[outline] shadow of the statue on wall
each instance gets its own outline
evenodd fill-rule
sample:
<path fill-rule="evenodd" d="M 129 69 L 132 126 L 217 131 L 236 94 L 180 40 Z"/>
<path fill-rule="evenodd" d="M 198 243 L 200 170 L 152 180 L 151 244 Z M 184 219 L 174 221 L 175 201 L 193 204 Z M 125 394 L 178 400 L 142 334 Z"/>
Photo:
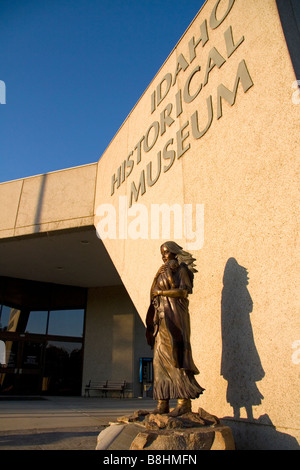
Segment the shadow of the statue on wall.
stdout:
<path fill-rule="evenodd" d="M 238 421 L 235 417 L 226 416 L 220 419 L 221 423 L 231 428 L 235 441 L 237 450 L 299 450 L 300 448 L 299 444 L 296 438 L 286 433 L 278 431 L 272 422 L 268 414 L 264 414 L 257 419 L 252 419 L 251 421 L 247 418 L 239 418 Z"/>
<path fill-rule="evenodd" d="M 296 439 L 289 435 L 277 431 L 268 415 L 262 415 L 258 419 L 254 419 L 252 410 L 254 406 L 260 405 L 264 397 L 259 390 L 257 383 L 263 379 L 265 374 L 255 343 L 250 317 L 253 310 L 253 302 L 248 289 L 249 280 L 247 269 L 239 264 L 235 258 L 229 258 L 224 270 L 221 306 L 222 351 L 221 368 L 221 374 L 228 383 L 226 396 L 227 402 L 233 407 L 233 416 L 223 417 L 222 422 L 227 421 L 232 428 L 235 435 L 236 442 L 244 443 L 249 442 L 249 431 L 253 434 L 251 441 L 256 441 L 258 446 L 273 446 L 273 448 L 299 448 Z M 247 418 L 241 418 L 241 408 L 246 410 Z M 254 426 L 247 426 L 250 422 Z"/>

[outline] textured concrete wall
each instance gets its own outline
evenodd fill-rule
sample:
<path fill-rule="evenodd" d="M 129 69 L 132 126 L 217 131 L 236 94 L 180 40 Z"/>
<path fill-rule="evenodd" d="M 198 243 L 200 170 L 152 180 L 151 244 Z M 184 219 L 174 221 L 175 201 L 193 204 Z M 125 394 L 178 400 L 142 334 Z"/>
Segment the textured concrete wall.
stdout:
<path fill-rule="evenodd" d="M 202 398 L 195 402 L 195 407 L 201 405 L 210 412 L 254 427 L 264 420 L 278 435 L 282 432 L 299 437 L 296 411 L 299 406 L 299 364 L 295 356 L 300 335 L 296 281 L 299 264 L 296 253 L 298 193 L 296 158 L 299 154 L 299 129 L 300 107 L 292 98 L 296 78 L 282 29 L 275 0 L 220 0 L 208 0 L 139 101 L 100 160 L 98 167 L 98 183 L 95 204 L 95 226 L 102 227 L 104 203 L 113 205 L 116 210 L 117 230 L 115 239 L 105 239 L 104 243 L 141 317 L 145 320 L 152 278 L 161 264 L 159 246 L 167 238 L 161 234 L 157 239 L 151 238 L 151 220 L 146 234 L 138 226 L 138 215 L 143 222 L 141 203 L 151 215 L 151 204 L 192 204 L 195 218 L 196 204 L 204 205 L 204 244 L 190 250 L 198 261 L 194 292 L 190 299 L 192 331 L 192 344 L 195 360 L 201 372 L 199 381 L 206 390 Z M 119 214 L 120 196 L 132 198 L 133 182 L 137 187 L 145 172 L 145 188 L 141 186 L 137 202 L 133 199 L 132 212 L 129 211 L 127 239 L 120 239 Z M 167 74 L 173 75 L 169 92 L 152 113 L 154 95 L 161 83 L 161 95 L 168 89 Z M 150 162 L 152 166 L 152 177 L 160 175 L 152 187 L 147 182 Z M 178 241 L 186 250 L 192 241 L 183 235 Z M 197 46 L 194 60 L 192 47 L 202 34 L 202 41 Z M 157 170 L 160 151 L 161 171 Z M 173 164 L 167 169 L 176 153 Z M 107 231 L 110 223 L 107 217 Z"/>
<path fill-rule="evenodd" d="M 0 184 L 0 204 L 1 210 L 0 233 L 1 238 L 25 235 L 53 230 L 58 230 L 89 225 L 93 225 L 93 213 L 97 164 L 91 164 L 46 174 Z"/>

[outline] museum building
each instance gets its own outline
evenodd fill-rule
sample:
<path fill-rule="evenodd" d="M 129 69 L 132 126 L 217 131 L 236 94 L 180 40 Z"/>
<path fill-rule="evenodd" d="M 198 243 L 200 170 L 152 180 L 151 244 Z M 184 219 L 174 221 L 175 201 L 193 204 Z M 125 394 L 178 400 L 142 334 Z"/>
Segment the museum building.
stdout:
<path fill-rule="evenodd" d="M 299 5 L 297 0 L 207 0 L 127 118 L 98 162 L 0 184 L 0 395 L 84 395 L 88 381 L 126 382 L 126 397 L 151 397 L 152 379 L 152 351 L 145 339 L 145 321 L 150 299 L 150 288 L 155 274 L 161 265 L 160 245 L 167 240 L 174 240 L 197 259 L 193 292 L 190 296 L 191 340 L 194 360 L 200 371 L 199 382 L 205 389 L 203 396 L 192 402 L 195 409 L 200 406 L 221 418 L 233 428 L 236 441 L 241 448 L 283 448 L 296 448 L 298 437 L 300 340 L 297 277 L 299 270 L 297 251 L 298 173 L 300 105 L 299 85 L 300 69 Z"/>

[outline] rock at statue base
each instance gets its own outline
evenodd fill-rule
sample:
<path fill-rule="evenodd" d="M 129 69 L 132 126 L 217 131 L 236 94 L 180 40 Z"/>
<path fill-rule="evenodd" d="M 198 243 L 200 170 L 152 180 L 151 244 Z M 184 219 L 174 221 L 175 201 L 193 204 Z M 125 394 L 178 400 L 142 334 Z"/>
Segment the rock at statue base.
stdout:
<path fill-rule="evenodd" d="M 231 430 L 228 426 L 223 426 L 217 417 L 210 414 L 200 408 L 198 413 L 190 412 L 175 418 L 171 417 L 166 414 L 161 415 L 152 413 L 145 410 L 138 410 L 132 415 L 118 418 L 118 423 L 112 423 L 110 426 L 100 433 L 98 437 L 96 450 L 145 450 L 149 451 L 156 450 L 235 450 L 235 445 Z"/>

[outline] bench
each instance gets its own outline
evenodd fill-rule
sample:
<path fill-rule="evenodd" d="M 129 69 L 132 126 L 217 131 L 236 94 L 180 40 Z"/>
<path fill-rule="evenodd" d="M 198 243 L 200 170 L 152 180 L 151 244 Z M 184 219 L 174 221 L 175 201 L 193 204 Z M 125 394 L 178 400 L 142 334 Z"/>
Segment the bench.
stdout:
<path fill-rule="evenodd" d="M 119 382 L 109 381 L 109 380 L 98 382 L 93 382 L 91 379 L 88 384 L 85 387 L 85 393 L 84 397 L 88 396 L 89 398 L 90 396 L 90 391 L 92 390 L 97 391 L 101 391 L 102 393 L 102 397 L 108 398 L 107 397 L 107 392 L 119 392 L 120 396 L 120 398 L 124 398 L 126 385 L 126 381 Z"/>

